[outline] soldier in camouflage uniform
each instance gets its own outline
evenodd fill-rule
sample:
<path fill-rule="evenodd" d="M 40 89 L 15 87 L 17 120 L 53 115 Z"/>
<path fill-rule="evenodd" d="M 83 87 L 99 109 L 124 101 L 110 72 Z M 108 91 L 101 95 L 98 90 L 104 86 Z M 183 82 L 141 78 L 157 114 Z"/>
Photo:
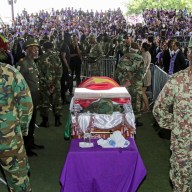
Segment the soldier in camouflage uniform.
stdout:
<path fill-rule="evenodd" d="M 102 58 L 104 54 L 103 53 L 102 47 L 101 47 L 100 43 L 97 42 L 95 37 L 93 36 L 95 35 L 91 35 L 89 38 L 89 44 L 92 46 L 90 50 L 89 57 L 90 70 L 91 76 L 99 76 L 100 72 L 99 65 L 98 65 L 101 60 L 101 58 Z"/>
<path fill-rule="evenodd" d="M 110 55 L 112 48 L 112 43 L 110 37 L 105 33 L 103 36 L 102 47 L 103 53 L 105 57 L 108 57 L 112 55 Z"/>
<path fill-rule="evenodd" d="M 142 93 L 143 80 L 145 71 L 144 65 L 144 61 L 142 56 L 137 53 L 139 47 L 136 43 L 132 43 L 131 45 L 130 52 L 124 55 L 119 62 L 119 63 L 115 72 L 115 77 L 119 83 L 121 85 L 127 88 L 130 94 L 132 99 L 132 103 L 134 111 L 135 112 L 140 112 L 141 109 Z"/>
<path fill-rule="evenodd" d="M 80 46 L 82 53 L 82 57 L 84 58 L 85 57 L 90 53 L 91 45 L 89 44 L 85 34 L 84 33 L 81 37 L 80 42 Z"/>
<path fill-rule="evenodd" d="M 168 81 L 161 92 L 155 103 L 153 111 L 154 116 L 161 127 L 171 130 L 171 144 L 170 148 L 172 152 L 170 160 L 171 167 L 170 172 L 170 177 L 172 181 L 173 185 L 173 192 L 192 192 L 192 82 L 192 65 L 188 68 L 173 75 Z M 192 64 L 192 40 L 189 44 L 188 58 L 191 64 Z M 170 107 L 174 109 L 170 113 Z"/>
<path fill-rule="evenodd" d="M 60 83 L 62 75 L 62 64 L 58 55 L 53 50 L 53 44 L 50 42 L 45 42 L 43 45 L 45 52 L 39 59 L 38 62 L 40 81 L 40 86 L 41 96 L 42 102 L 40 106 L 40 113 L 43 119 L 42 124 L 41 122 L 40 126 L 47 127 L 49 126 L 48 122 L 49 108 L 53 109 L 53 112 L 55 116 L 55 126 L 60 126 L 61 124 L 60 120 L 62 103 L 61 100 L 61 83 Z"/>
<path fill-rule="evenodd" d="M 33 107 L 31 95 L 29 89 L 26 82 L 23 77 L 18 70 L 7 64 L 0 63 L 0 164 L 5 174 L 7 181 L 9 190 L 16 192 L 28 192 L 32 191 L 31 188 L 28 175 L 29 167 L 28 161 L 25 150 L 22 136 L 28 134 L 28 127 L 30 120 L 32 116 L 32 111 Z"/>

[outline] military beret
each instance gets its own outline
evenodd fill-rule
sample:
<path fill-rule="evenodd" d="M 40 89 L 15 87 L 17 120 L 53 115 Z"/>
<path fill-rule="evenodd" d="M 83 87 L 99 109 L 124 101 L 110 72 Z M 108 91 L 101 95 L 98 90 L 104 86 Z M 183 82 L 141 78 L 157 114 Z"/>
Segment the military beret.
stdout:
<path fill-rule="evenodd" d="M 25 50 L 29 47 L 31 46 L 35 46 L 39 47 L 39 43 L 37 39 L 32 38 L 28 38 L 30 39 L 27 39 L 23 45 L 23 49 Z"/>
<path fill-rule="evenodd" d="M 52 49 L 53 47 L 53 43 L 49 42 L 51 41 L 47 41 L 43 44 L 43 48 L 46 49 Z"/>

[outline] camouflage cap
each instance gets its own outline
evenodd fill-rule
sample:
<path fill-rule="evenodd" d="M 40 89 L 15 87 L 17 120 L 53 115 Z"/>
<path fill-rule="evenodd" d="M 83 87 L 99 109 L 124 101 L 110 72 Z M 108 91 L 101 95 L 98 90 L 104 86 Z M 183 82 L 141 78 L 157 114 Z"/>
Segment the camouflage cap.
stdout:
<path fill-rule="evenodd" d="M 192 48 L 192 36 L 191 36 L 189 41 L 188 48 Z"/>
<path fill-rule="evenodd" d="M 23 45 L 23 49 L 25 50 L 29 47 L 31 46 L 35 46 L 39 47 L 39 43 L 37 39 L 33 38 L 28 38 L 30 39 L 27 39 Z"/>

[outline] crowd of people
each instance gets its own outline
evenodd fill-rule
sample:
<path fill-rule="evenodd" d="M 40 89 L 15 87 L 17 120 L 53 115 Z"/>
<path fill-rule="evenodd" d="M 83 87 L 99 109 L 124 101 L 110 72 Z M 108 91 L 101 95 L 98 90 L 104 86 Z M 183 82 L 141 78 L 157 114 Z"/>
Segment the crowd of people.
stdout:
<path fill-rule="evenodd" d="M 3 94 L 2 97 L 4 102 L 1 107 L 0 116 L 1 124 L 3 123 L 2 119 L 6 119 L 5 109 L 16 113 L 12 115 L 17 119 L 17 127 L 18 131 L 8 124 L 0 127 L 0 148 L 3 152 L 0 159 L 6 155 L 7 148 L 1 147 L 5 144 L 10 146 L 9 150 L 16 152 L 20 151 L 24 144 L 27 156 L 38 156 L 33 150 L 38 149 L 43 149 L 44 145 L 36 145 L 34 137 L 36 122 L 37 108 L 39 108 L 42 121 L 38 126 L 45 127 L 49 127 L 49 112 L 51 107 L 54 115 L 56 127 L 61 125 L 60 117 L 62 105 L 70 104 L 66 97 L 66 92 L 73 94 L 73 81 L 76 81 L 76 87 L 81 83 L 81 67 L 85 56 L 92 65 L 92 75 L 98 75 L 97 61 L 110 56 L 114 57 L 116 61 L 115 80 L 122 86 L 126 87 L 131 95 L 132 99 L 132 105 L 135 113 L 150 112 L 149 102 L 146 92 L 151 85 L 151 77 L 150 64 L 153 63 L 157 65 L 170 75 L 174 77 L 182 84 L 185 82 L 180 82 L 180 77 L 173 74 L 177 73 L 183 76 L 183 70 L 191 75 L 191 66 L 189 69 L 186 60 L 192 61 L 191 54 L 191 45 L 182 49 L 180 42 L 172 38 L 178 29 L 180 33 L 190 35 L 191 25 L 191 14 L 188 14 L 187 9 L 177 12 L 174 10 L 169 11 L 161 10 L 145 10 L 143 14 L 146 23 L 134 26 L 127 23 L 120 9 L 104 11 L 90 11 L 76 10 L 72 8 L 66 8 L 66 9 L 46 11 L 43 10 L 36 14 L 28 14 L 26 10 L 23 10 L 22 14 L 17 16 L 12 26 L 3 26 L 0 38 L 0 62 L 6 63 L 11 65 L 0 64 L 1 72 L 0 87 Z M 19 181 L 13 180 L 14 176 L 7 164 L 14 163 L 15 159 L 11 162 L 6 160 L 3 165 L 4 171 L 11 174 L 7 174 L 9 188 L 13 191 L 19 187 L 29 191 L 31 190 L 28 182 L 27 171 L 21 173 L 17 172 Z M 162 93 L 154 108 L 154 114 L 160 124 L 167 129 L 167 125 L 164 121 L 160 107 L 158 104 L 165 97 Z M 24 108 L 16 109 L 11 108 L 14 104 L 18 107 L 25 105 L 25 97 L 17 98 L 13 91 L 20 92 L 28 97 L 29 106 Z M 23 128 L 22 120 L 20 115 L 26 111 L 28 109 L 29 116 L 25 120 L 25 125 L 29 124 L 28 128 L 23 135 L 23 141 L 21 135 Z M 172 180 L 176 190 L 178 181 L 182 174 L 178 174 L 176 179 L 172 176 Z M 11 103 L 7 102 L 9 93 L 4 94 L 4 90 L 10 90 L 12 97 Z M 192 180 L 188 180 L 183 188 L 179 182 L 179 189 L 186 189 Z M 167 102 L 167 106 L 176 102 L 172 96 Z M 172 36 L 167 27 L 171 25 L 165 18 L 168 18 L 172 25 Z M 14 133 L 13 138 L 7 139 L 10 129 Z M 18 139 L 14 146 L 7 142 L 13 139 Z M 15 86 L 22 81 L 23 90 Z M 136 126 L 141 126 L 142 124 L 136 117 Z M 190 126 L 186 125 L 186 130 L 191 134 Z M 183 27 L 183 21 L 188 22 L 188 27 Z M 27 170 L 27 157 L 24 156 L 26 163 L 25 169 Z M 10 82 L 6 76 L 7 74 L 11 75 Z M 17 158 L 14 153 L 10 153 L 11 157 Z M 184 169 L 185 165 L 176 164 Z M 185 90 L 190 90 L 191 83 Z M 21 136 L 18 138 L 14 130 Z M 170 82 L 175 84 L 175 78 Z M 192 94 L 188 92 L 186 98 Z M 177 161 L 177 156 L 174 156 L 174 160 Z M 162 33 L 165 28 L 167 33 Z M 190 107 L 188 112 L 191 117 Z M 187 143 L 191 140 L 187 137 Z M 169 118 L 175 121 L 174 117 Z M 178 23 L 182 25 L 178 28 Z M 11 85 L 15 89 L 10 89 Z M 185 88 L 181 87 L 181 92 Z M 181 97 L 184 101 L 186 97 Z M 166 112 L 165 117 L 169 117 Z M 173 166 L 171 171 L 175 171 Z M 9 81 L 10 85 L 5 82 Z M 191 106 L 191 99 L 189 103 Z"/>
<path fill-rule="evenodd" d="M 167 39 L 167 38 L 171 38 L 173 36 L 191 36 L 192 34 L 192 13 L 187 10 L 187 8 L 183 9 L 185 10 L 180 10 L 172 9 L 168 10 L 158 9 L 151 9 L 149 10 L 147 9 L 143 11 L 143 15 L 145 22 L 148 27 L 148 31 L 146 32 L 153 33 L 156 35 L 160 34 L 160 36 L 161 36 Z"/>

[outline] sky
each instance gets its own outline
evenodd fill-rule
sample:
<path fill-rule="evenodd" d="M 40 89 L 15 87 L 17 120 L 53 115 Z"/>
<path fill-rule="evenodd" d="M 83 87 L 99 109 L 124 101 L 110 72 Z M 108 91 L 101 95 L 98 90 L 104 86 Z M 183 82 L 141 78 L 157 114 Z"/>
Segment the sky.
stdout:
<path fill-rule="evenodd" d="M 24 8 L 29 12 L 27 13 L 32 13 L 38 12 L 38 11 L 43 9 L 48 11 L 52 8 L 61 10 L 59 9 L 63 8 L 68 7 L 73 7 L 77 9 L 81 8 L 83 10 L 91 10 L 89 9 L 98 10 L 107 10 L 111 8 L 112 9 L 120 7 L 123 12 L 127 11 L 124 5 L 125 0 L 17 0 L 17 2 L 14 6 L 14 14 L 16 17 L 17 13 L 21 13 Z M 12 16 L 11 11 L 11 7 L 12 6 L 8 5 L 8 0 L 0 0 L 0 16 L 5 22 L 10 21 Z"/>

